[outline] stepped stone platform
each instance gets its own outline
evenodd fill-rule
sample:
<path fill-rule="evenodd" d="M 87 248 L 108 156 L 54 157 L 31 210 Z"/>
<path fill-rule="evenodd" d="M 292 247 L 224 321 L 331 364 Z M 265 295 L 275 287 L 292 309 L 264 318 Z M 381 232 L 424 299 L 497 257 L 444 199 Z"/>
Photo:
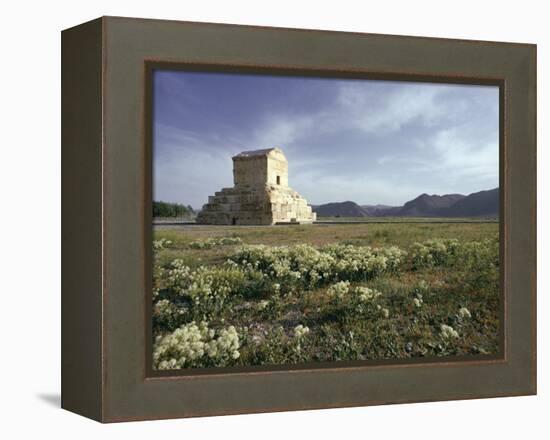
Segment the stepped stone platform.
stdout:
<path fill-rule="evenodd" d="M 223 225 L 270 225 L 280 223 L 311 223 L 316 220 L 316 215 L 301 195 L 288 186 L 288 162 L 283 152 L 278 148 L 270 148 L 261 150 L 245 151 L 233 157 L 234 188 L 224 188 L 209 197 L 208 202 L 203 207 L 197 218 L 197 223 Z"/>

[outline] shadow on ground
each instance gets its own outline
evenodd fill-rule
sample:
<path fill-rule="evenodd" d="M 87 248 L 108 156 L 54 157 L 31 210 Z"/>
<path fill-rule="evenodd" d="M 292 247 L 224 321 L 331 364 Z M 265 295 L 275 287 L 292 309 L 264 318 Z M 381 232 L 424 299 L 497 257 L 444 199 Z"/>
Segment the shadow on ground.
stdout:
<path fill-rule="evenodd" d="M 39 393 L 38 395 L 37 393 L 37 398 L 41 400 L 47 404 L 54 407 L 60 408 L 61 406 L 61 397 L 59 393 Z"/>

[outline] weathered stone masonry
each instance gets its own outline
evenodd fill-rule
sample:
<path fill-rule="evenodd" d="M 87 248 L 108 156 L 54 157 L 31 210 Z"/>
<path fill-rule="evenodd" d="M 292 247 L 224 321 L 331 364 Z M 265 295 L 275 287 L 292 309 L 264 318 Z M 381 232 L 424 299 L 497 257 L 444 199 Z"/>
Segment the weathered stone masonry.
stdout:
<path fill-rule="evenodd" d="M 306 200 L 288 186 L 288 162 L 283 152 L 277 148 L 266 149 L 243 152 L 233 157 L 234 188 L 225 188 L 211 196 L 197 217 L 197 223 L 231 225 L 267 225 L 292 222 L 301 223 L 311 223 L 316 219 L 316 215 L 308 205 Z"/>

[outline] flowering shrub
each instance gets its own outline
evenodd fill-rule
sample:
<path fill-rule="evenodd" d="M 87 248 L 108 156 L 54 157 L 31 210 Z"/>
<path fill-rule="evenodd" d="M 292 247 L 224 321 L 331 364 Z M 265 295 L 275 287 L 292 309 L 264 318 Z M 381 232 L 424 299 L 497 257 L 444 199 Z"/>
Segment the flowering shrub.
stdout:
<path fill-rule="evenodd" d="M 243 246 L 229 258 L 233 263 L 246 270 L 255 270 L 276 281 L 280 288 L 290 289 L 297 286 L 313 287 L 323 280 L 330 279 L 331 268 L 334 264 L 334 259 L 311 246 L 305 245 L 271 247 L 263 245 Z"/>
<path fill-rule="evenodd" d="M 458 333 L 453 327 L 443 324 L 442 324 L 440 328 L 441 332 L 441 335 L 444 339 L 459 338 L 459 334 Z"/>
<path fill-rule="evenodd" d="M 429 286 L 428 285 L 425 280 L 421 280 L 418 284 L 416 288 L 416 290 L 420 292 L 424 292 L 427 291 Z"/>
<path fill-rule="evenodd" d="M 444 265 L 450 263 L 455 255 L 459 244 L 458 240 L 454 239 L 448 239 L 444 240 L 440 239 L 436 239 L 432 240 L 429 240 L 423 243 L 414 243 L 410 250 L 410 258 L 413 268 L 416 269 L 427 267 Z"/>
<path fill-rule="evenodd" d="M 341 281 L 330 286 L 327 290 L 327 296 L 331 299 L 330 303 L 335 309 L 335 313 L 343 319 L 346 320 L 350 318 L 353 319 L 358 315 L 364 315 L 368 313 L 377 313 L 382 307 L 374 301 L 382 295 L 380 291 L 363 286 L 350 287 L 350 281 Z"/>
<path fill-rule="evenodd" d="M 499 242 L 497 237 L 494 238 L 464 243 L 460 248 L 457 257 L 456 266 L 462 269 L 466 275 L 461 282 L 473 289 L 480 290 L 492 290 L 498 285 L 499 265 Z"/>
<path fill-rule="evenodd" d="M 153 250 L 154 252 L 158 252 L 172 245 L 172 241 L 168 240 L 164 238 L 161 238 L 161 239 L 153 241 Z"/>
<path fill-rule="evenodd" d="M 192 307 L 190 311 L 191 317 L 196 319 L 211 318 L 224 308 L 228 295 L 241 293 L 246 282 L 245 275 L 241 270 L 227 266 L 211 267 L 202 266 L 195 270 L 191 270 L 182 260 L 175 259 L 168 266 L 159 272 L 153 272 L 158 277 L 154 279 L 154 288 L 157 293 L 157 299 L 160 293 L 172 298 L 179 297 L 191 303 Z"/>
<path fill-rule="evenodd" d="M 239 350 L 240 345 L 238 333 L 233 326 L 216 331 L 208 327 L 208 323 L 203 321 L 198 325 L 194 322 L 184 325 L 168 334 L 157 336 L 153 349 L 153 360 L 154 368 L 160 370 L 177 369 L 185 367 L 231 366 L 240 355 Z"/>
<path fill-rule="evenodd" d="M 330 296 L 334 296 L 341 299 L 342 298 L 349 292 L 350 281 L 341 281 L 337 283 L 330 286 L 327 290 L 327 294 Z"/>
<path fill-rule="evenodd" d="M 294 329 L 294 338 L 299 339 L 303 338 L 306 334 L 307 335 L 310 331 L 309 327 L 305 326 L 301 325 L 297 325 Z"/>
<path fill-rule="evenodd" d="M 152 288 L 153 298 L 155 298 L 159 295 L 161 286 L 159 284 L 164 275 L 164 269 L 161 265 L 154 263 L 152 272 L 153 278 L 153 284 Z"/>
<path fill-rule="evenodd" d="M 358 295 L 358 299 L 362 302 L 366 302 L 371 301 L 381 296 L 381 292 L 362 286 L 358 286 L 353 289 L 354 293 Z"/>
<path fill-rule="evenodd" d="M 329 245 L 322 250 L 334 258 L 335 262 L 333 271 L 337 277 L 350 280 L 367 280 L 384 272 L 394 272 L 398 270 L 403 262 L 406 252 L 394 246 L 386 248 L 374 248 L 349 245 Z"/>
<path fill-rule="evenodd" d="M 194 241 L 189 244 L 190 247 L 194 249 L 209 249 L 220 246 L 224 246 L 241 244 L 242 242 L 241 238 L 237 237 L 218 237 L 220 238 L 212 237 L 214 238 L 209 238 L 205 240 L 199 241 Z"/>
<path fill-rule="evenodd" d="M 458 255 L 459 259 L 458 263 L 465 268 L 470 268 L 478 270 L 479 268 L 494 267 L 499 265 L 499 244 L 498 237 L 495 237 L 479 241 L 475 241 L 463 243 L 459 248 Z"/>
<path fill-rule="evenodd" d="M 188 297 L 197 303 L 204 299 L 211 297 L 224 298 L 231 293 L 238 291 L 244 281 L 244 273 L 240 270 L 225 266 L 213 267 L 208 267 L 202 266 L 195 270 L 192 270 L 184 264 L 182 260 L 177 259 L 172 261 L 168 267 L 161 273 L 161 279 L 157 280 L 162 289 L 169 290 L 179 295 Z"/>
<path fill-rule="evenodd" d="M 153 306 L 153 317 L 156 327 L 167 328 L 167 329 L 177 327 L 182 316 L 185 315 L 185 309 L 180 307 L 176 304 L 168 299 L 162 299 L 155 302 Z"/>
<path fill-rule="evenodd" d="M 293 352 L 293 357 L 298 359 L 302 351 L 302 343 L 305 337 L 310 331 L 309 327 L 299 324 L 294 329 L 294 338 L 291 344 L 291 348 Z"/>
<path fill-rule="evenodd" d="M 461 243 L 455 239 L 435 239 L 420 243 L 414 243 L 410 250 L 409 257 L 412 268 L 417 270 L 422 268 L 438 266 L 449 266 L 475 269 L 476 272 L 482 273 L 484 268 L 498 266 L 498 238 L 496 238 L 477 241 Z"/>
<path fill-rule="evenodd" d="M 342 280 L 353 281 L 366 280 L 383 273 L 397 271 L 404 260 L 406 253 L 396 247 L 373 249 L 369 247 L 358 247 L 350 245 L 333 245 L 318 249 L 309 245 L 302 245 L 269 247 L 264 245 L 245 246 L 237 250 L 230 258 L 233 263 L 248 270 L 255 270 L 274 280 L 287 290 L 297 287 L 313 288 L 331 282 Z"/>

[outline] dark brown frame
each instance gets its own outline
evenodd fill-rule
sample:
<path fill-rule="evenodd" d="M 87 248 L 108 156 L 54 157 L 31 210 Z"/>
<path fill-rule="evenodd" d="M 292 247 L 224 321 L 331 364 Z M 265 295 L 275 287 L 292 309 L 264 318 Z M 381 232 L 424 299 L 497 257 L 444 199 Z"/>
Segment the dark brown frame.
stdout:
<path fill-rule="evenodd" d="M 62 407 L 103 422 L 210 415 L 533 394 L 536 390 L 536 51 L 535 45 L 211 24 L 104 17 L 62 32 Z M 353 77 L 476 84 L 494 84 L 500 86 L 501 221 L 502 351 L 501 356 L 342 364 L 196 371 L 158 375 L 150 370 L 150 341 L 151 169 L 148 74 L 155 67 L 341 77 Z"/>

